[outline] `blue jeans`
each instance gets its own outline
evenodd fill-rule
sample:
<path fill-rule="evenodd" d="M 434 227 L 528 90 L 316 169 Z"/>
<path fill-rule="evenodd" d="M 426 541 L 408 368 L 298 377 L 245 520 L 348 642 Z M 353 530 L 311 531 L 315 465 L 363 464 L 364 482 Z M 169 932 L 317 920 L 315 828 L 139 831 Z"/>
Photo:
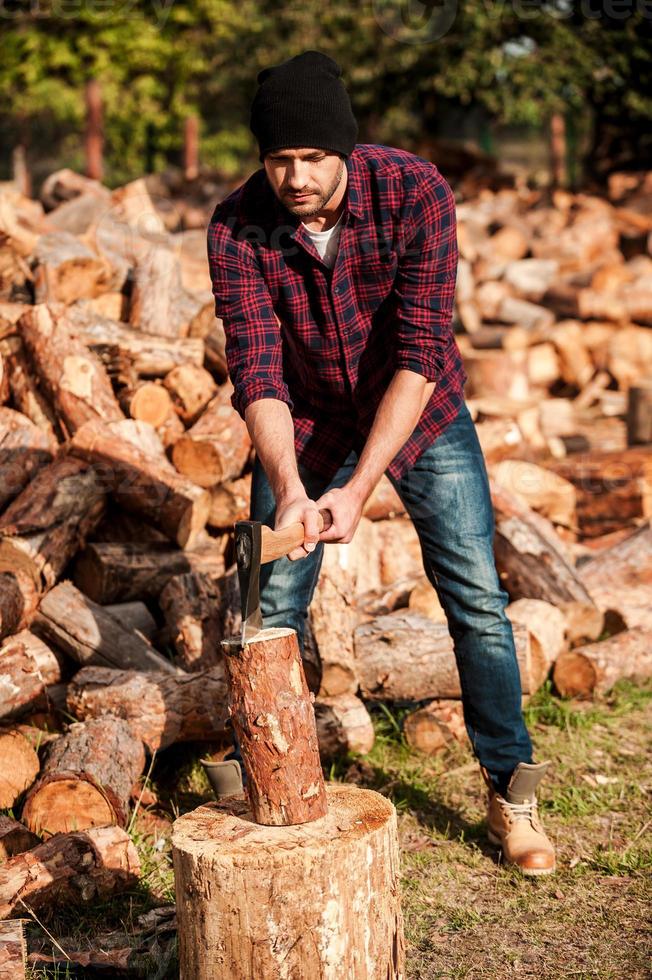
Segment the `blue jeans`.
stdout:
<path fill-rule="evenodd" d="M 419 536 L 425 573 L 437 593 L 446 616 L 459 671 L 466 728 L 476 757 L 485 766 L 498 790 L 503 791 L 518 762 L 532 762 L 532 745 L 521 713 L 521 686 L 511 624 L 504 611 L 509 598 L 500 585 L 493 553 L 494 518 L 485 463 L 470 412 L 464 401 L 456 417 L 399 481 L 392 481 Z M 261 610 L 265 627 L 282 626 L 296 629 L 302 650 L 307 613 L 318 579 L 324 544 L 318 544 L 313 553 L 294 562 L 284 557 L 261 567 L 260 590 Z M 276 507 L 272 491 L 261 464 L 257 459 L 252 478 L 251 519 L 273 526 Z M 309 498 L 316 499 L 329 488 L 346 485 L 358 460 L 353 452 L 331 481 L 300 466 L 299 473 Z"/>

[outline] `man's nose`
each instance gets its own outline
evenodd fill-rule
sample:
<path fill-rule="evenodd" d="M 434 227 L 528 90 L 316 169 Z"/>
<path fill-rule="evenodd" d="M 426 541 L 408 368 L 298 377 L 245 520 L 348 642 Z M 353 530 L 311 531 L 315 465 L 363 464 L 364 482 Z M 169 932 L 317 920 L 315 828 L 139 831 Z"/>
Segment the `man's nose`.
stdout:
<path fill-rule="evenodd" d="M 308 173 L 307 168 L 303 165 L 298 165 L 289 166 L 287 177 L 287 184 L 293 189 L 299 190 L 307 184 L 308 180 Z"/>

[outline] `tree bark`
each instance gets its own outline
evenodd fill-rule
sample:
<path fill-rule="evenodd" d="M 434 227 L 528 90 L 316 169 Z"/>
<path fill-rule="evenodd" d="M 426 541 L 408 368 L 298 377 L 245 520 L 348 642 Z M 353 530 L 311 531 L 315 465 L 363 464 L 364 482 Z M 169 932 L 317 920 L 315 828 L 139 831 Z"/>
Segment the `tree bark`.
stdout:
<path fill-rule="evenodd" d="M 16 856 L 0 866 L 0 918 L 19 916 L 25 914 L 25 904 L 34 911 L 45 906 L 52 908 L 69 904 L 92 903 L 134 886 L 140 874 L 140 866 L 136 849 L 125 831 L 117 827 L 103 827 L 62 835 L 56 835 L 27 853 Z"/>
<path fill-rule="evenodd" d="M 29 572 L 21 570 L 14 572 L 0 572 L 0 639 L 15 633 L 27 627 L 35 615 L 40 596 L 37 583 Z"/>
<path fill-rule="evenodd" d="M 98 667 L 85 667 L 76 674 L 68 687 L 67 704 L 69 712 L 81 721 L 111 715 L 127 720 L 135 736 L 144 743 L 150 753 L 181 741 L 213 741 L 224 735 L 228 718 L 227 685 L 222 664 L 209 670 L 195 674 L 173 675 L 165 673 L 125 671 Z"/>
<path fill-rule="evenodd" d="M 363 697 L 370 700 L 420 700 L 426 698 L 461 698 L 461 690 L 452 641 L 446 625 L 436 623 L 418 614 L 403 613 L 380 617 L 356 628 L 354 641 L 355 654 Z M 533 693 L 536 689 L 531 667 L 529 635 L 525 628 L 515 625 L 513 631 L 523 693 Z"/>
<path fill-rule="evenodd" d="M 21 818 L 30 830 L 43 836 L 74 830 L 83 830 L 96 826 L 115 825 L 126 826 L 130 791 L 145 767 L 145 752 L 141 742 L 124 719 L 108 716 L 103 718 L 72 724 L 67 732 L 49 745 L 41 776 L 26 796 Z"/>
<path fill-rule="evenodd" d="M 326 795 L 320 762 L 314 712 L 302 665 L 296 633 L 289 629 L 267 629 L 259 632 L 242 647 L 239 639 L 222 643 L 229 684 L 229 700 L 232 722 L 239 741 L 247 777 L 247 790 L 255 822 L 271 826 L 284 826 L 309 822 L 324 816 L 326 812 Z"/>
<path fill-rule="evenodd" d="M 610 690 L 618 680 L 627 679 L 641 683 L 652 677 L 652 629 L 633 628 L 622 632 L 600 642 L 576 648 L 560 655 L 554 666 L 553 678 L 556 688 L 563 696 L 587 698 Z"/>
<path fill-rule="evenodd" d="M 255 824 L 244 800 L 204 806 L 178 819 L 173 828 L 173 848 L 179 929 L 181 980 L 212 980 L 218 976 L 236 980 L 277 980 L 282 976 L 338 980 L 347 976 L 359 980 L 400 980 L 404 975 L 404 950 L 399 880 L 399 858 L 395 812 L 391 802 L 372 791 L 336 784 L 328 786 L 329 812 L 322 820 L 287 829 L 260 827 Z"/>
<path fill-rule="evenodd" d="M 2 407 L 0 411 L 0 509 L 4 508 L 8 502 L 18 495 L 41 468 L 52 461 L 53 444 L 47 435 L 24 415 L 10 408 Z"/>
<path fill-rule="evenodd" d="M 40 429 L 53 450 L 57 446 L 59 439 L 64 437 L 52 406 L 39 389 L 33 372 L 28 365 L 22 340 L 18 337 L 8 339 L 9 350 L 6 356 L 12 402 L 16 409 Z"/>

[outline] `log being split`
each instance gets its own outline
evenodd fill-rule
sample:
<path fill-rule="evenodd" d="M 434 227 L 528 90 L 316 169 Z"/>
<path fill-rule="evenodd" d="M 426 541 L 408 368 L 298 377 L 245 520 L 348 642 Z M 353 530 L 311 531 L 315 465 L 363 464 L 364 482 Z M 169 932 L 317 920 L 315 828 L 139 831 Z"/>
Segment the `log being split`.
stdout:
<path fill-rule="evenodd" d="M 300 824 L 325 816 L 327 803 L 323 775 L 321 768 L 314 712 L 302 665 L 296 632 L 289 629 L 266 629 L 259 632 L 242 647 L 239 639 L 222 643 L 229 682 L 229 697 L 232 722 L 239 741 L 247 777 L 247 790 L 255 821 L 261 824 L 276 826 Z"/>
<path fill-rule="evenodd" d="M 130 791 L 145 767 L 144 745 L 134 735 L 128 723 L 121 718 L 108 717 L 71 725 L 69 731 L 49 745 L 41 777 L 26 796 L 22 818 L 29 829 L 42 835 L 47 835 L 98 826 L 126 824 Z"/>
<path fill-rule="evenodd" d="M 179 932 L 181 980 L 213 980 L 219 976 L 233 980 L 277 980 L 281 977 L 329 980 L 399 980 L 404 977 L 404 944 L 400 902 L 399 857 L 394 805 L 377 793 L 350 785 L 328 785 L 328 813 L 323 819 L 293 827 L 257 827 L 244 801 L 235 800 L 204 806 L 176 820 L 173 833 L 173 851 Z"/>

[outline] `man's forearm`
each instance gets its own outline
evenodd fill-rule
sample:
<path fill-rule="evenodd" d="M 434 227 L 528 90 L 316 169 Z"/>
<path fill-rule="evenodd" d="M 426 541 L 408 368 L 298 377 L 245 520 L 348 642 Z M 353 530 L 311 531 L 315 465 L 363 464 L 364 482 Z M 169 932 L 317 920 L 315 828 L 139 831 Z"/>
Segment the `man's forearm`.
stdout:
<path fill-rule="evenodd" d="M 305 494 L 298 472 L 294 442 L 294 428 L 291 414 L 286 403 L 274 398 L 263 398 L 252 403 L 245 409 L 245 419 L 254 448 L 267 475 L 277 503 Z"/>
<path fill-rule="evenodd" d="M 372 492 L 391 461 L 411 435 L 435 387 L 435 382 L 430 382 L 423 376 L 408 370 L 399 370 L 395 374 L 380 403 L 371 429 L 361 456 L 347 487 L 364 502 Z"/>

